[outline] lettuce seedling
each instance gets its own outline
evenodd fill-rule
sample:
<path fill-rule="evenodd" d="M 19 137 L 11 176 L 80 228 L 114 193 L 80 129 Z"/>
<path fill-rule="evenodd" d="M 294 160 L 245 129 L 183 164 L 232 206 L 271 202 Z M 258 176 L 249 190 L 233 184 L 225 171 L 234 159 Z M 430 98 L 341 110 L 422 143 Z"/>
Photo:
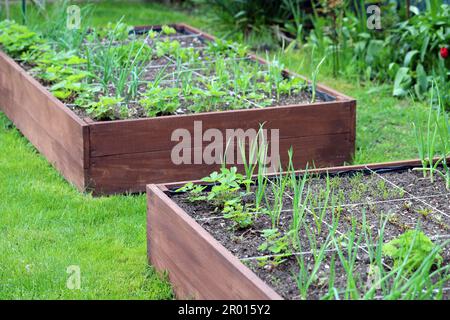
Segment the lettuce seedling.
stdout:
<path fill-rule="evenodd" d="M 181 44 L 178 40 L 174 40 L 172 41 L 167 38 L 165 38 L 165 39 L 156 43 L 156 56 L 158 57 L 162 57 L 166 55 L 171 55 L 176 56 L 176 54 L 182 49 Z"/>
<path fill-rule="evenodd" d="M 413 230 L 409 230 L 396 238 L 383 245 L 382 250 L 383 255 L 391 258 L 394 263 L 394 267 L 401 267 L 404 263 L 404 267 L 408 272 L 412 272 L 418 269 L 421 265 L 429 256 L 435 248 L 435 244 L 421 231 Z M 436 265 L 441 264 L 443 260 L 438 251 L 433 259 Z"/>

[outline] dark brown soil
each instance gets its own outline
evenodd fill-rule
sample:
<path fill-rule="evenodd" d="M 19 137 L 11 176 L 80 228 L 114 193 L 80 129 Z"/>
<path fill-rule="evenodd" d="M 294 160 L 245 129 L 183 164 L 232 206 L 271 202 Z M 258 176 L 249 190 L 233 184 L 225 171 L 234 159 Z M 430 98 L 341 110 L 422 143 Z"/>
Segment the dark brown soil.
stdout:
<path fill-rule="evenodd" d="M 359 292 L 366 292 L 373 281 L 373 265 L 369 256 L 365 234 L 374 246 L 379 241 L 381 227 L 385 221 L 382 243 L 393 239 L 407 231 L 418 227 L 437 244 L 450 238 L 450 192 L 445 189 L 444 181 L 440 179 L 433 183 L 421 177 L 421 173 L 409 170 L 400 170 L 394 172 L 363 174 L 347 174 L 330 178 L 340 208 L 339 215 L 335 209 L 319 210 L 326 204 L 320 194 L 326 183 L 324 177 L 316 177 L 309 182 L 308 186 L 311 193 L 317 195 L 315 202 L 311 200 L 305 218 L 306 224 L 299 232 L 300 246 L 295 253 L 291 250 L 282 258 L 283 262 L 279 263 L 270 251 L 260 251 L 259 246 L 265 241 L 261 230 L 273 228 L 271 218 L 265 214 L 257 214 L 251 227 L 244 229 L 237 228 L 231 220 L 223 218 L 221 212 L 210 203 L 204 202 L 189 202 L 187 193 L 170 193 L 171 198 L 216 239 L 286 299 L 318 299 L 335 292 L 329 288 L 330 272 L 330 264 L 333 258 L 335 265 L 334 287 L 340 299 L 350 298 L 346 292 L 347 278 L 344 266 L 336 252 L 335 244 L 328 247 L 326 257 L 317 271 L 317 275 L 306 291 L 306 297 L 299 289 L 295 280 L 299 271 L 298 259 L 300 255 L 304 258 L 304 265 L 310 273 L 314 267 L 313 242 L 309 240 L 313 233 L 319 248 L 325 243 L 334 221 L 338 221 L 336 235 L 344 248 L 348 248 L 348 236 L 353 227 L 360 239 L 355 239 L 354 243 L 360 243 L 353 272 Z M 287 189 L 278 228 L 282 234 L 290 230 L 292 219 L 292 191 Z M 444 266 L 450 262 L 450 246 L 446 245 L 441 252 Z M 449 299 L 450 280 L 445 286 L 444 298 Z M 385 258 L 383 268 L 388 271 L 393 262 Z M 383 294 L 380 290 L 376 290 L 372 298 L 380 298 Z M 321 212 L 325 212 L 323 222 L 318 223 Z M 254 200 L 251 195 L 246 197 L 251 204 Z M 268 199 L 274 199 L 269 190 L 267 194 Z"/>
<path fill-rule="evenodd" d="M 272 92 L 271 98 L 273 102 L 270 106 L 279 106 L 279 105 L 283 106 L 287 105 L 306 104 L 311 103 L 312 98 L 310 93 L 306 91 L 302 91 L 298 93 L 294 93 L 290 95 L 286 94 L 281 94 L 278 98 L 275 92 Z M 319 97 L 314 101 L 316 102 L 320 102 L 322 101 Z"/>

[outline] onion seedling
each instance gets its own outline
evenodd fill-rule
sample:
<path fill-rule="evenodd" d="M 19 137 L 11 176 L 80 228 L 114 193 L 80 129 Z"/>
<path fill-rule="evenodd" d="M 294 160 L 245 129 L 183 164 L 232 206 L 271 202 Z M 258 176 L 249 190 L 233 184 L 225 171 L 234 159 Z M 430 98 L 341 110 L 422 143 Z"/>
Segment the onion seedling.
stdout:
<path fill-rule="evenodd" d="M 271 219 L 273 229 L 277 228 L 279 224 L 280 220 L 281 213 L 283 209 L 283 200 L 286 188 L 288 185 L 290 177 L 280 172 L 272 179 L 271 184 L 271 190 L 273 194 L 273 201 L 266 201 L 268 208 L 268 213 Z"/>
<path fill-rule="evenodd" d="M 413 124 L 418 152 L 422 165 L 422 169 L 415 169 L 423 171 L 424 178 L 428 171 L 432 184 L 434 181 L 434 175 L 436 174 L 440 175 L 444 178 L 447 190 L 450 190 L 450 173 L 447 158 L 450 154 L 450 135 L 449 118 L 443 107 L 438 87 L 433 82 L 427 125 L 426 137 L 420 127 L 415 123 Z M 438 160 L 434 161 L 434 158 L 437 153 L 437 141 L 439 137 L 441 152 Z M 434 93 L 436 93 L 438 103 L 436 111 L 433 107 Z M 442 171 L 438 169 L 438 165 L 442 165 L 443 169 Z"/>
<path fill-rule="evenodd" d="M 311 99 L 311 103 L 314 103 L 316 99 L 316 95 L 317 83 L 318 76 L 321 65 L 322 65 L 326 58 L 326 56 L 324 56 L 312 73 L 311 80 L 311 88 L 312 94 Z"/>
<path fill-rule="evenodd" d="M 310 226 L 306 223 L 302 224 L 305 231 L 309 238 L 313 253 L 313 267 L 309 266 L 302 253 L 295 255 L 299 268 L 299 272 L 295 275 L 295 280 L 299 291 L 300 299 L 308 299 L 308 291 L 311 286 L 316 280 L 319 272 L 326 258 L 326 253 L 330 247 L 337 230 L 338 225 L 337 220 L 334 219 L 332 225 L 329 226 L 329 232 L 324 242 L 318 248 L 315 238 L 311 236 L 316 232 L 314 230 L 310 230 Z M 299 237 L 296 237 L 297 241 L 296 246 L 301 253 L 303 247 Z"/>
<path fill-rule="evenodd" d="M 450 155 L 450 131 L 449 116 L 445 111 L 442 103 L 441 98 L 438 87 L 436 87 L 438 95 L 439 107 L 441 110 L 440 114 L 441 116 L 436 119 L 439 139 L 441 143 L 441 162 L 443 167 L 443 171 L 441 174 L 444 178 L 446 182 L 446 189 L 450 191 L 450 169 L 449 164 L 447 159 Z"/>
<path fill-rule="evenodd" d="M 327 212 L 330 208 L 330 201 L 331 203 L 331 207 L 334 207 L 334 203 L 335 198 L 332 194 L 332 191 L 329 176 L 327 172 L 326 179 L 326 184 L 325 189 L 321 189 L 318 193 L 310 194 L 309 201 L 311 205 L 310 212 L 316 225 L 317 233 L 320 234 L 322 230 L 323 221 Z"/>
<path fill-rule="evenodd" d="M 344 269 L 347 277 L 346 287 L 345 294 L 345 299 L 360 299 L 360 293 L 358 289 L 355 273 L 356 262 L 358 257 L 358 253 L 360 249 L 360 244 L 364 236 L 360 233 L 357 237 L 357 224 L 355 219 L 352 219 L 352 224 L 350 232 L 347 235 L 346 247 L 346 251 L 344 254 L 343 245 L 339 243 L 335 237 L 333 237 L 333 242 L 339 258 L 340 262 Z"/>
<path fill-rule="evenodd" d="M 124 66 L 120 67 L 118 74 L 114 79 L 113 83 L 115 84 L 116 94 L 120 95 L 125 96 L 127 101 L 136 97 L 137 92 L 137 88 L 140 76 L 145 70 L 145 64 L 140 61 L 148 61 L 151 55 L 151 50 L 146 51 L 143 49 L 148 47 L 144 40 L 138 48 L 137 52 L 135 52 L 135 48 L 136 42 L 132 42 L 132 45 L 128 53 L 128 58 Z M 129 82 L 131 77 L 131 85 Z"/>
<path fill-rule="evenodd" d="M 433 82 L 431 93 L 429 110 L 427 124 L 426 133 L 424 133 L 422 129 L 418 124 L 414 123 L 414 128 L 416 143 L 418 150 L 419 155 L 422 165 L 423 176 L 425 177 L 428 170 L 431 182 L 434 182 L 434 173 L 435 169 L 433 161 L 435 155 L 436 149 L 436 141 L 437 137 L 438 129 L 436 125 L 436 119 L 439 118 L 439 115 L 435 113 L 433 106 L 435 87 Z M 440 110 L 437 111 L 440 113 Z"/>
<path fill-rule="evenodd" d="M 293 211 L 292 221 L 289 233 L 293 236 L 292 242 L 294 246 L 300 241 L 299 236 L 300 230 L 307 208 L 308 201 L 310 193 L 310 190 L 307 191 L 306 195 L 304 195 L 305 185 L 309 179 L 308 170 L 307 166 L 301 179 L 296 176 L 294 167 L 293 162 L 293 151 L 291 147 L 288 152 L 289 158 L 289 166 L 288 170 L 290 177 L 289 186 L 293 191 L 292 203 Z"/>
<path fill-rule="evenodd" d="M 279 60 L 274 56 L 271 60 L 268 55 L 269 54 L 266 54 L 266 58 L 269 62 L 267 65 L 267 72 L 266 79 L 269 85 L 270 85 L 270 90 L 275 89 L 277 100 L 279 100 L 281 92 L 280 88 L 281 84 L 284 79 L 283 73 L 284 67 Z"/>
<path fill-rule="evenodd" d="M 267 189 L 268 179 L 266 175 L 267 171 L 266 164 L 268 147 L 264 140 L 261 140 L 265 137 L 262 134 L 261 138 L 260 143 L 258 150 L 258 161 L 257 159 L 258 167 L 257 176 L 256 183 L 257 181 L 257 186 L 255 194 L 255 206 L 257 210 L 260 210 L 262 201 L 264 198 Z"/>
<path fill-rule="evenodd" d="M 264 150 L 268 149 L 262 144 L 265 144 L 265 141 L 263 129 L 264 124 L 261 124 L 256 136 L 255 139 L 249 141 L 249 155 L 248 160 L 246 154 L 245 140 L 240 140 L 238 141 L 240 153 L 247 181 L 251 181 L 252 178 L 257 165 L 258 165 L 258 154 L 261 148 Z M 251 192 L 251 184 L 247 182 L 246 187 L 247 194 Z"/>

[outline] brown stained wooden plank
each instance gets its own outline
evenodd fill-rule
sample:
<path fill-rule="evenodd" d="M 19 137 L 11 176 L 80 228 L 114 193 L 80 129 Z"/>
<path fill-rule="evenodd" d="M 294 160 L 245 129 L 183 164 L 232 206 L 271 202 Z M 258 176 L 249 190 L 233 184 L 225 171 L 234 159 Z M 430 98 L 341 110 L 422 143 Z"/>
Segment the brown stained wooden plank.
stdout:
<path fill-rule="evenodd" d="M 243 299 L 248 300 L 283 299 L 277 293 L 260 279 L 191 218 L 180 208 L 176 205 L 160 190 L 153 185 L 148 187 L 147 246 L 149 261 L 158 271 L 167 271 L 177 297 L 181 299 Z"/>
<path fill-rule="evenodd" d="M 151 183 L 155 184 L 169 182 L 199 179 L 210 174 L 212 171 L 220 169 L 220 165 L 207 165 L 201 164 L 175 165 L 171 162 L 171 151 L 154 152 L 92 158 L 90 169 L 90 176 L 92 180 L 90 185 L 99 194 L 106 194 L 122 192 L 140 192 L 145 190 L 145 185 Z M 349 160 L 351 147 L 348 134 L 338 134 L 336 135 L 328 135 L 285 139 L 280 141 L 280 154 L 283 166 L 286 169 L 288 162 L 287 150 L 293 145 L 294 153 L 293 159 L 296 169 L 304 168 L 308 162 L 311 167 L 313 159 L 315 166 L 320 167 L 342 164 Z"/>
<path fill-rule="evenodd" d="M 353 100 L 349 102 L 349 103 L 351 110 L 351 116 L 349 119 L 350 136 L 350 141 L 349 141 L 352 147 L 350 151 L 350 152 L 352 156 L 352 161 L 356 151 L 356 135 L 357 115 L 357 109 L 356 100 Z"/>
<path fill-rule="evenodd" d="M 68 153 L 64 147 L 59 142 L 49 135 L 45 129 L 31 117 L 21 108 L 12 108 L 5 113 L 11 119 L 19 119 L 20 127 L 17 126 L 21 132 L 47 159 L 65 178 L 76 186 L 79 190 L 83 191 L 85 187 L 85 170 L 80 163 L 74 160 L 72 154 Z"/>
<path fill-rule="evenodd" d="M 74 115 L 63 105 L 32 78 L 18 65 L 1 51 L 0 53 L 0 108 L 24 135 L 64 176 L 81 190 L 85 188 L 85 169 L 89 163 L 84 155 L 87 145 L 85 145 L 88 129 L 86 125 Z"/>
<path fill-rule="evenodd" d="M 95 122 L 90 126 L 91 140 L 91 157 L 166 150 L 172 149 L 177 143 L 171 141 L 172 132 L 179 128 L 185 128 L 193 135 L 194 121 L 202 121 L 203 132 L 210 128 L 217 128 L 223 132 L 227 129 L 241 129 L 246 130 L 250 128 L 258 129 L 260 123 L 264 123 L 264 129 L 280 129 L 280 139 L 295 137 L 347 133 L 353 131 L 349 126 L 349 119 L 352 115 L 352 105 L 348 102 L 332 102 L 312 105 L 277 107 L 269 108 L 206 113 L 187 115 L 160 117 L 152 119 L 113 121 L 115 122 Z"/>
<path fill-rule="evenodd" d="M 217 40 L 215 39 L 217 38 L 203 31 L 192 26 L 188 25 L 184 23 L 176 23 L 178 24 L 174 24 L 175 28 L 179 30 L 185 30 L 192 33 L 196 34 L 200 34 L 202 37 L 207 39 L 208 40 L 213 41 Z"/>

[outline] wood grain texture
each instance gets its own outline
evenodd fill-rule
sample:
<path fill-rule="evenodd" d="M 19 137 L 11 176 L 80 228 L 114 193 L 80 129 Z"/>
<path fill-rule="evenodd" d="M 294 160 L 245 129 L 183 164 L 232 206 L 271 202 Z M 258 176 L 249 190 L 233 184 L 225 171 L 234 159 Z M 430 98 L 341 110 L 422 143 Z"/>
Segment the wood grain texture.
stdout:
<path fill-rule="evenodd" d="M 47 158 L 50 163 L 56 167 L 67 180 L 71 182 L 81 190 L 85 189 L 85 171 L 90 163 L 84 153 L 89 149 L 87 145 L 89 130 L 86 124 L 64 105 L 54 97 L 34 79 L 30 76 L 15 62 L 4 53 L 0 51 L 0 108 L 31 143 Z"/>
<path fill-rule="evenodd" d="M 178 142 L 171 142 L 171 136 L 173 131 L 180 128 L 187 129 L 193 137 L 194 121 L 202 121 L 203 131 L 212 128 L 218 129 L 225 135 L 225 129 L 241 129 L 246 130 L 252 128 L 258 131 L 260 124 L 264 124 L 264 129 L 280 129 L 280 139 L 286 138 L 311 136 L 332 134 L 351 133 L 350 121 L 354 107 L 351 102 L 329 102 L 308 105 L 275 107 L 260 109 L 237 110 L 186 115 L 169 116 L 147 119 L 128 120 L 108 122 L 95 122 L 90 124 L 91 142 L 91 156 L 94 157 L 154 151 L 169 150 Z"/>
<path fill-rule="evenodd" d="M 232 299 L 257 300 L 282 299 L 277 293 L 260 279 L 217 241 L 155 186 L 148 186 L 147 246 L 149 261 L 158 271 L 167 271 L 176 295 L 180 299 L 221 299 L 225 300 Z"/>
<path fill-rule="evenodd" d="M 193 164 L 174 165 L 171 159 L 171 150 L 153 152 L 92 158 L 90 168 L 91 186 L 97 193 L 112 193 L 125 191 L 132 192 L 140 192 L 145 190 L 145 185 L 149 183 L 157 184 L 167 182 L 180 181 L 190 179 L 199 179 L 210 174 L 212 171 L 219 170 L 220 165 Z M 301 137 L 284 139 L 280 140 L 281 161 L 283 168 L 287 168 L 288 162 L 288 150 L 292 147 L 294 151 L 293 160 L 297 168 L 305 168 L 307 163 L 311 166 L 322 167 L 350 161 L 352 146 L 348 134 L 333 134 L 328 135 Z M 192 148 L 192 153 L 199 150 Z M 238 166 L 241 170 L 243 166 Z"/>

